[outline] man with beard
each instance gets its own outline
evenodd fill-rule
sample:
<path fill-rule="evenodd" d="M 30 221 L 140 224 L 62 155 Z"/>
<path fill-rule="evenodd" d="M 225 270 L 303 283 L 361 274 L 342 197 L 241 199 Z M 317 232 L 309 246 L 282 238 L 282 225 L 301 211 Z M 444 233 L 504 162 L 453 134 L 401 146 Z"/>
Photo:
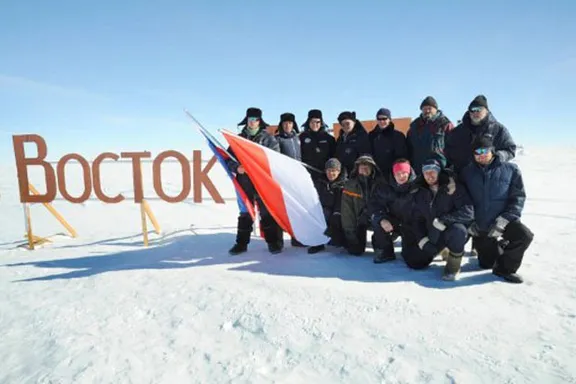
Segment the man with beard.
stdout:
<path fill-rule="evenodd" d="M 526 251 L 532 242 L 534 235 L 520 220 L 526 197 L 522 175 L 517 165 L 511 162 L 506 162 L 498 155 L 491 137 L 486 136 L 476 138 L 472 144 L 472 148 L 474 155 L 474 161 L 468 164 L 461 172 L 461 179 L 466 186 L 474 203 L 474 224 L 470 227 L 469 232 L 473 237 L 478 255 L 479 266 L 484 269 L 492 269 L 493 274 L 511 283 L 523 283 L 523 278 L 516 273 L 520 267 Z"/>
<path fill-rule="evenodd" d="M 354 162 L 354 167 L 350 175 L 350 179 L 345 183 L 342 193 L 341 210 L 342 227 L 344 232 L 346 249 L 350 254 L 358 256 L 362 255 L 366 251 L 367 231 L 370 227 L 370 216 L 368 203 L 370 200 L 374 190 L 383 180 L 375 163 L 371 156 L 361 156 Z M 379 241 L 372 235 L 372 241 L 373 245 Z"/>
<path fill-rule="evenodd" d="M 512 160 L 515 156 L 516 150 L 516 145 L 507 128 L 499 122 L 498 122 L 489 109 L 487 100 L 484 95 L 478 95 L 471 102 L 460 124 L 447 136 L 446 149 L 446 154 L 448 162 L 458 174 L 466 165 L 474 161 L 472 146 L 473 140 L 477 137 L 486 136 L 492 138 L 496 156 L 497 156 L 504 162 Z"/>
<path fill-rule="evenodd" d="M 369 133 L 373 157 L 378 167 L 386 178 L 392 176 L 392 165 L 396 159 L 408 157 L 405 134 L 395 129 L 390 110 L 386 108 L 381 108 L 376 112 L 377 123 L 376 127 Z"/>
<path fill-rule="evenodd" d="M 449 131 L 453 129 L 453 125 L 438 107 L 436 100 L 431 96 L 427 96 L 422 102 L 420 108 L 421 112 L 420 116 L 411 123 L 407 135 L 407 142 L 409 157 L 410 161 L 415 172 L 419 175 L 421 174 L 421 168 L 424 162 L 431 157 L 435 157 L 444 167 L 446 164 L 446 159 L 444 154 L 445 144 L 445 137 Z"/>
<path fill-rule="evenodd" d="M 302 125 L 303 131 L 299 136 L 302 162 L 317 170 L 308 168 L 310 174 L 313 180 L 324 176 L 322 171 L 327 160 L 334 156 L 336 145 L 335 138 L 327 132 L 327 126 L 323 120 L 322 114 L 321 110 L 313 109 L 308 112 L 307 121 Z"/>
<path fill-rule="evenodd" d="M 355 161 L 361 156 L 366 155 L 371 156 L 371 147 L 368 134 L 359 120 L 357 120 L 355 112 L 344 111 L 338 115 L 338 121 L 342 128 L 336 143 L 336 152 L 335 157 L 337 157 L 350 176 L 355 166 Z"/>
<path fill-rule="evenodd" d="M 414 237 L 409 234 L 413 201 L 412 194 L 414 191 L 414 182 L 416 179 L 416 175 L 407 159 L 400 158 L 393 163 L 390 177 L 388 182 L 379 184 L 370 200 L 370 211 L 372 215 L 371 219 L 374 230 L 375 240 L 374 245 L 375 253 L 373 261 L 378 264 L 394 260 L 396 259 L 393 242 L 398 236 L 402 236 L 402 255 L 406 253 L 408 241 L 404 238 L 411 239 Z"/>
<path fill-rule="evenodd" d="M 320 202 L 322 206 L 325 219 L 328 227 L 326 233 L 331 239 L 328 244 L 336 247 L 340 247 L 344 245 L 344 236 L 342 228 L 341 211 L 341 202 L 342 190 L 347 178 L 345 170 L 342 170 L 341 164 L 337 158 L 330 158 L 325 165 L 325 176 L 315 180 L 315 187 L 318 192 Z M 313 246 L 308 249 L 308 254 L 315 254 L 325 249 L 324 245 Z"/>
<path fill-rule="evenodd" d="M 243 166 L 232 160 L 228 160 L 228 165 L 232 172 L 236 173 L 236 179 L 248 197 L 251 203 L 257 203 L 260 210 L 260 220 L 269 251 L 274 254 L 281 252 L 283 247 L 282 230 L 270 214 L 262 201 Z M 275 137 L 269 134 L 266 129 L 268 125 L 262 118 L 262 111 L 258 108 L 248 108 L 245 117 L 237 126 L 244 126 L 239 136 L 266 147 L 279 152 L 280 148 L 278 142 Z M 247 251 L 247 247 L 250 241 L 251 233 L 253 229 L 253 218 L 247 213 L 241 212 L 238 218 L 236 242 L 229 252 L 233 256 Z M 228 147 L 228 151 L 233 155 L 233 153 Z"/>
<path fill-rule="evenodd" d="M 464 185 L 455 182 L 452 174 L 442 169 L 440 162 L 433 158 L 425 162 L 422 168 L 422 176 L 416 183 L 418 190 L 414 195 L 413 232 L 418 242 L 407 255 L 410 260 L 405 260 L 418 268 L 424 268 L 429 265 L 440 251 L 446 246 L 448 253 L 442 279 L 452 281 L 456 279 L 459 273 L 465 244 L 468 239 L 467 229 L 472 223 L 474 219 L 474 210 L 473 205 Z"/>

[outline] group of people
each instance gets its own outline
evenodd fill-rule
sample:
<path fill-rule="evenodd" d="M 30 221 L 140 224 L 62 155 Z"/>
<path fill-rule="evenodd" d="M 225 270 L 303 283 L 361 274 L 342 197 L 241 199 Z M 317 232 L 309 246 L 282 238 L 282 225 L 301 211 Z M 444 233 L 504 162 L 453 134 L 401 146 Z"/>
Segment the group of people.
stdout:
<path fill-rule="evenodd" d="M 401 255 L 407 266 L 414 269 L 426 269 L 440 253 L 445 261 L 443 280 L 458 279 L 465 245 L 471 238 L 480 268 L 491 269 L 493 274 L 509 282 L 520 283 L 524 280 L 517 272 L 534 235 L 520 220 L 526 197 L 520 168 L 511 161 L 516 155 L 516 145 L 509 132 L 491 113 L 485 96 L 479 95 L 471 101 L 461 121 L 456 126 L 443 114 L 434 98 L 428 95 L 421 103 L 419 116 L 411 123 L 406 135 L 395 129 L 390 110 L 382 107 L 376 113 L 377 125 L 369 133 L 356 117 L 355 112 L 345 111 L 339 114 L 338 119 L 341 129 L 337 139 L 329 132 L 321 111 L 317 109 L 310 110 L 300 132 L 293 113 L 282 113 L 277 134 L 271 134 L 259 108 L 248 108 L 245 117 L 238 125 L 242 127 L 241 136 L 306 164 L 318 193 L 327 224 L 328 244 L 308 247 L 308 253 L 318 253 L 328 246 L 343 247 L 349 254 L 360 256 L 366 252 L 368 231 L 372 231 L 371 240 L 375 264 L 395 260 L 394 242 L 401 237 Z M 251 200 L 259 204 L 261 227 L 270 253 L 280 253 L 284 247 L 283 232 L 260 199 L 242 165 L 230 161 L 230 167 Z M 254 220 L 249 214 L 241 213 L 238 218 L 236 242 L 229 252 L 234 255 L 247 251 Z M 292 246 L 306 247 L 296 239 L 291 238 Z"/>

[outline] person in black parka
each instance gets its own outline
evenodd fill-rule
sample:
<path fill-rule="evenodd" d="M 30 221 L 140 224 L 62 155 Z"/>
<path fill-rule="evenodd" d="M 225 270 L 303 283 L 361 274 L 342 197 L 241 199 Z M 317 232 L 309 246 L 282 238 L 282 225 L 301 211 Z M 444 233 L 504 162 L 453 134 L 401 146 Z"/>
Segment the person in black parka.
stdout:
<path fill-rule="evenodd" d="M 516 151 L 516 145 L 507 128 L 496 119 L 488 108 L 488 103 L 485 95 L 478 95 L 471 102 L 460 124 L 449 133 L 447 137 L 445 153 L 449 164 L 458 174 L 465 166 L 474 161 L 472 143 L 476 137 L 486 136 L 492 138 L 496 156 L 500 158 L 501 161 L 506 162 L 511 160 L 515 157 Z"/>
<path fill-rule="evenodd" d="M 460 174 L 460 178 L 467 188 L 474 204 L 474 224 L 470 227 L 469 232 L 473 237 L 478 255 L 478 261 L 481 268 L 492 269 L 492 273 L 512 283 L 523 283 L 523 278 L 516 273 L 520 267 L 526 251 L 529 247 L 533 240 L 534 234 L 520 221 L 526 198 L 522 175 L 518 166 L 511 162 L 505 162 L 498 156 L 491 137 L 483 136 L 476 138 L 472 144 L 472 149 L 474 153 L 474 161 L 466 166 Z"/>
<path fill-rule="evenodd" d="M 393 242 L 398 236 L 402 236 L 402 254 L 404 255 L 410 250 L 407 246 L 414 243 L 411 228 L 413 205 L 413 194 L 415 190 L 414 184 L 417 177 L 408 160 L 403 158 L 395 160 L 392 170 L 387 182 L 381 183 L 375 190 L 370 202 L 371 222 L 374 229 L 375 241 L 374 250 L 375 248 L 374 263 L 382 263 L 396 259 Z"/>
<path fill-rule="evenodd" d="M 302 126 L 303 130 L 299 135 L 302 162 L 315 169 L 307 168 L 313 180 L 323 177 L 324 173 L 323 171 L 326 161 L 334 156 L 336 145 L 335 138 L 327 131 L 328 127 L 323 120 L 322 114 L 321 110 L 315 109 L 311 109 L 308 113 L 308 117 L 306 121 Z"/>
<path fill-rule="evenodd" d="M 338 121 L 342 128 L 336 141 L 336 152 L 334 157 L 338 158 L 342 165 L 350 176 L 355 166 L 355 161 L 361 156 L 368 156 L 372 157 L 372 150 L 368 134 L 362 124 L 356 117 L 356 112 L 343 111 L 338 117 Z"/>
<path fill-rule="evenodd" d="M 433 157 L 425 162 L 422 168 L 422 174 L 416 182 L 418 190 L 414 195 L 413 230 L 417 243 L 413 245 L 405 257 L 406 263 L 413 268 L 418 269 L 427 267 L 438 253 L 445 247 L 449 250 L 443 275 L 444 280 L 455 280 L 459 273 L 465 245 L 468 239 L 468 230 L 474 219 L 474 208 L 466 187 L 455 180 L 455 175 L 447 170 L 443 170 L 440 162 Z"/>
<path fill-rule="evenodd" d="M 438 109 L 438 105 L 436 101 L 432 96 L 428 96 L 422 102 L 420 106 L 421 114 L 410 125 L 407 135 L 407 142 L 409 158 L 413 168 L 419 176 L 421 173 L 421 168 L 424 162 L 431 157 L 434 157 L 441 162 L 442 166 L 446 166 L 445 149 L 445 141 L 448 134 L 454 127 L 451 121 Z"/>
<path fill-rule="evenodd" d="M 371 143 L 372 155 L 377 165 L 385 176 L 388 178 L 392 175 L 392 165 L 396 159 L 409 157 L 406 142 L 406 136 L 401 132 L 395 129 L 390 110 L 385 108 L 381 108 L 376 112 L 376 117 L 378 122 L 375 128 L 369 134 L 369 138 Z"/>
<path fill-rule="evenodd" d="M 246 173 L 242 165 L 237 163 L 230 158 L 226 163 L 232 172 L 236 174 L 236 179 L 248 197 L 251 203 L 257 203 L 260 209 L 260 219 L 263 233 L 269 249 L 270 253 L 278 253 L 282 251 L 283 247 L 282 230 L 268 211 L 257 192 L 249 177 Z M 278 142 L 275 137 L 269 134 L 266 129 L 268 125 L 262 118 L 262 111 L 258 108 L 248 108 L 245 117 L 237 126 L 244 126 L 239 136 L 276 151 L 280 152 L 280 147 Z M 251 216 L 247 213 L 241 212 L 238 218 L 236 242 L 233 247 L 229 250 L 229 254 L 236 255 L 247 251 L 247 247 L 250 241 L 251 233 L 253 229 L 253 221 Z M 228 147 L 228 151 L 234 156 L 233 151 Z"/>
<path fill-rule="evenodd" d="M 325 165 L 325 173 L 324 177 L 316 179 L 314 183 L 315 187 L 318 192 L 320 202 L 322 206 L 325 219 L 328 227 L 326 233 L 331 239 L 328 244 L 337 247 L 345 246 L 345 240 L 341 220 L 341 200 L 343 187 L 347 180 L 347 175 L 345 170 L 341 166 L 339 160 L 335 158 L 330 158 Z M 321 251 L 326 248 L 323 244 L 318 246 L 313 246 L 308 249 L 308 253 L 313 254 Z"/>

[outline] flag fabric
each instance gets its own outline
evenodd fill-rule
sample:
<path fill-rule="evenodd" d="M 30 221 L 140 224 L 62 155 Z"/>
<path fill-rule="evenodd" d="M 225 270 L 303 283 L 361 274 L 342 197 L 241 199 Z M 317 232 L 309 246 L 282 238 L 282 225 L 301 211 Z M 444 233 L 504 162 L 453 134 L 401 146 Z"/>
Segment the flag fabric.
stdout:
<path fill-rule="evenodd" d="M 324 234 L 327 227 L 319 197 L 309 173 L 302 163 L 271 149 L 250 141 L 232 133 L 222 130 L 223 134 L 235 155 L 249 176 L 257 192 L 270 213 L 281 228 L 303 244 L 310 246 L 326 244 L 330 239 Z"/>
<path fill-rule="evenodd" d="M 226 151 L 222 148 L 213 143 L 207 134 L 201 129 L 199 130 L 203 135 L 207 141 L 209 147 L 212 151 L 230 178 L 234 186 L 236 193 L 237 197 L 237 201 L 240 212 L 250 214 L 253 220 L 255 220 L 255 213 L 254 206 L 248 198 L 245 192 L 238 182 L 233 173 L 226 162 L 230 157 Z"/>

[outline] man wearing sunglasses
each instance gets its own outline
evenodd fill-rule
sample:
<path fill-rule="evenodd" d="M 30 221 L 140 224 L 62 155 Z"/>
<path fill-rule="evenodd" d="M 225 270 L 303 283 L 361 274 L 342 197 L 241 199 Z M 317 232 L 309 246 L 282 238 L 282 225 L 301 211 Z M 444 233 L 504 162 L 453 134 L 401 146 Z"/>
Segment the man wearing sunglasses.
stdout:
<path fill-rule="evenodd" d="M 495 155 L 499 157 L 501 161 L 505 162 L 515 158 L 516 144 L 505 126 L 498 122 L 489 109 L 487 100 L 484 95 L 478 95 L 472 100 L 460 124 L 450 132 L 446 139 L 446 148 L 445 153 L 449 164 L 453 167 L 456 172 L 460 172 L 466 165 L 474 160 L 471 146 L 474 138 L 482 136 L 491 136 L 493 140 Z"/>
<path fill-rule="evenodd" d="M 377 125 L 369 134 L 373 157 L 377 165 L 388 180 L 391 175 L 393 162 L 399 159 L 408 157 L 406 139 L 403 133 L 395 129 L 390 110 L 386 108 L 381 108 L 376 112 Z"/>
<path fill-rule="evenodd" d="M 257 193 L 254 186 L 245 171 L 243 166 L 234 162 L 233 160 L 229 160 L 228 165 L 233 172 L 236 173 L 236 179 L 252 203 L 256 202 L 260 210 L 260 219 L 266 243 L 267 242 L 270 253 L 278 253 L 282 251 L 283 245 L 282 230 L 270 214 Z M 244 126 L 239 136 L 276 151 L 280 152 L 280 147 L 278 141 L 267 130 L 268 125 L 262 118 L 262 111 L 258 108 L 248 108 L 245 117 L 237 126 Z M 247 251 L 247 247 L 250 241 L 251 233 L 253 229 L 253 221 L 251 216 L 247 213 L 242 213 L 238 216 L 236 243 L 228 252 L 232 255 L 236 255 Z M 233 154 L 230 148 L 227 149 Z"/>
<path fill-rule="evenodd" d="M 466 186 L 474 204 L 474 224 L 469 228 L 469 232 L 473 237 L 478 256 L 479 266 L 483 269 L 492 269 L 492 273 L 511 283 L 523 283 L 523 278 L 516 273 L 522 262 L 525 253 L 533 239 L 533 234 L 520 220 L 526 197 L 521 171 L 515 163 L 503 161 L 497 154 L 493 140 L 490 136 L 482 136 L 476 138 L 471 146 L 473 153 L 474 161 L 466 166 L 461 173 L 461 180 Z"/>

